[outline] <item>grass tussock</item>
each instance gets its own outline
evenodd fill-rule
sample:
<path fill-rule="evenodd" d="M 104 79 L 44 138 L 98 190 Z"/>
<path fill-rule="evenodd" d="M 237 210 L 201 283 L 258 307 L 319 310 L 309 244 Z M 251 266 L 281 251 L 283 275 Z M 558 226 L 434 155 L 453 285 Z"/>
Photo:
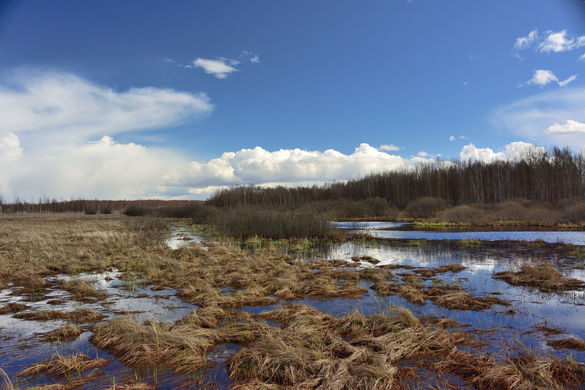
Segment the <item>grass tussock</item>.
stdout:
<path fill-rule="evenodd" d="M 367 316 L 356 313 L 337 319 L 305 305 L 288 305 L 255 317 L 278 322 L 283 326 L 271 328 L 257 339 L 243 348 L 231 358 L 228 363 L 231 378 L 237 381 L 237 388 L 315 388 L 338 389 L 384 389 L 399 388 L 398 365 L 411 359 L 428 358 L 439 355 L 463 340 L 459 335 L 454 335 L 439 329 L 426 327 L 408 310 L 401 308 L 393 308 L 386 314 Z"/>
<path fill-rule="evenodd" d="M 565 339 L 551 340 L 547 341 L 548 345 L 556 349 L 568 349 L 580 351 L 585 351 L 585 341 L 575 338 L 563 338 Z"/>
<path fill-rule="evenodd" d="M 103 367 L 110 363 L 109 360 L 98 358 L 93 359 L 81 353 L 68 356 L 56 356 L 48 360 L 34 364 L 24 370 L 17 373 L 17 377 L 45 375 L 59 378 L 71 375 L 78 375 L 88 370 Z"/>
<path fill-rule="evenodd" d="M 20 319 L 32 321 L 66 320 L 77 324 L 98 322 L 105 318 L 103 314 L 91 309 L 80 309 L 70 312 L 66 312 L 51 310 L 46 310 L 34 312 L 24 312 L 18 313 L 13 317 Z"/>
<path fill-rule="evenodd" d="M 94 303 L 105 299 L 110 295 L 105 291 L 97 290 L 88 282 L 84 280 L 72 280 L 68 281 L 64 281 L 59 284 L 59 287 L 63 290 L 70 292 L 72 298 L 80 302 L 87 303 Z"/>
<path fill-rule="evenodd" d="M 495 274 L 494 278 L 503 280 L 512 285 L 519 286 L 526 286 L 538 288 L 541 292 L 548 292 L 572 290 L 580 289 L 584 287 L 585 283 L 579 280 L 565 277 L 558 269 L 547 263 L 536 265 L 531 263 L 525 262 L 518 271 L 506 271 Z"/>
<path fill-rule="evenodd" d="M 10 303 L 0 308 L 0 315 L 2 314 L 17 313 L 26 310 L 30 308 L 31 307 L 25 304 L 15 303 Z"/>
<path fill-rule="evenodd" d="M 465 267 L 459 264 L 449 264 L 445 265 L 442 265 L 436 268 L 427 268 L 414 270 L 413 272 L 423 277 L 428 278 L 434 277 L 439 274 L 450 272 L 455 273 L 459 272 L 465 269 Z"/>
<path fill-rule="evenodd" d="M 67 342 L 76 340 L 80 336 L 83 331 L 79 326 L 72 324 L 68 324 L 46 334 L 44 338 L 49 341 L 54 342 Z"/>
<path fill-rule="evenodd" d="M 433 365 L 433 369 L 439 372 L 456 374 L 465 379 L 466 384 L 479 389 L 486 389 L 490 390 L 503 389 L 581 389 L 585 382 L 585 365 L 575 362 L 570 359 L 563 360 L 553 357 L 538 356 L 528 352 L 514 358 L 509 358 L 502 364 L 498 364 L 493 357 L 477 355 L 459 350 L 453 350 L 450 354 Z"/>

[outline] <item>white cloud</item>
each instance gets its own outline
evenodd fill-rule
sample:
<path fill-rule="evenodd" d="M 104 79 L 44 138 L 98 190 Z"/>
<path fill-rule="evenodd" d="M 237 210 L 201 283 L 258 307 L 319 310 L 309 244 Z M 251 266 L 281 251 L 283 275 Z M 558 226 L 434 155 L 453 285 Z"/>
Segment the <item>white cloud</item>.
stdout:
<path fill-rule="evenodd" d="M 553 134 L 576 134 L 581 133 L 585 134 L 585 124 L 574 120 L 569 119 L 563 124 L 555 123 L 546 129 L 544 133 Z"/>
<path fill-rule="evenodd" d="M 8 132 L 4 132 L 2 135 L 0 132 L 0 161 L 5 160 L 12 160 L 16 159 L 22 155 L 22 149 L 20 145 L 20 141 L 18 137 L 14 133 Z"/>
<path fill-rule="evenodd" d="M 136 130 L 159 128 L 175 124 L 191 116 L 211 113 L 213 106 L 205 94 L 194 94 L 150 87 L 132 88 L 125 91 L 118 91 L 92 83 L 87 80 L 68 73 L 44 72 L 16 72 L 10 80 L 0 80 L 0 132 L 11 132 L 17 134 L 25 132 L 35 132 L 45 134 L 58 132 L 65 139 L 77 139 Z"/>
<path fill-rule="evenodd" d="M 541 87 L 554 82 L 558 84 L 558 85 L 562 87 L 566 86 L 576 79 L 577 75 L 573 75 L 562 81 L 550 70 L 543 70 L 539 69 L 534 71 L 532 79 L 527 82 L 527 84 L 536 85 L 541 86 Z"/>
<path fill-rule="evenodd" d="M 461 160 L 466 161 L 479 161 L 487 163 L 498 161 L 514 160 L 521 159 L 529 154 L 534 152 L 539 153 L 545 153 L 546 149 L 542 147 L 537 147 L 530 143 L 522 142 L 513 142 L 505 146 L 504 150 L 500 152 L 495 152 L 490 148 L 478 148 L 472 144 L 467 145 L 462 148 L 460 155 Z"/>
<path fill-rule="evenodd" d="M 453 142 L 454 140 L 455 142 L 455 137 L 456 136 L 452 135 L 449 137 L 449 141 Z"/>
<path fill-rule="evenodd" d="M 401 149 L 400 147 L 393 144 L 383 144 L 379 146 L 379 149 L 385 151 L 398 151 Z"/>
<path fill-rule="evenodd" d="M 585 46 L 585 36 L 581 36 L 576 38 L 567 37 L 567 30 L 563 30 L 558 32 L 548 31 L 545 35 L 542 41 L 539 43 L 538 48 L 539 51 L 544 53 L 557 52 L 563 52 L 572 50 L 579 47 Z"/>
<path fill-rule="evenodd" d="M 558 123 L 565 123 L 568 119 L 585 123 L 585 89 L 576 87 L 569 87 L 532 95 L 495 110 L 492 116 L 493 124 L 507 133 L 513 134 L 536 141 L 564 145 L 585 145 L 585 134 L 573 133 L 546 132 L 545 130 Z"/>
<path fill-rule="evenodd" d="M 585 54 L 584 54 L 579 57 L 579 61 L 581 61 L 585 62 Z"/>
<path fill-rule="evenodd" d="M 427 157 L 429 154 L 427 152 L 423 151 L 419 151 L 417 155 L 420 157 Z"/>
<path fill-rule="evenodd" d="M 226 59 L 222 58 L 215 60 L 200 58 L 198 58 L 193 61 L 194 66 L 201 68 L 205 71 L 205 73 L 214 75 L 217 79 L 224 79 L 230 74 L 237 71 L 239 70 L 235 68 L 231 65 L 236 65 L 240 62 L 234 60 L 229 62 L 231 64 L 226 63 Z"/>
<path fill-rule="evenodd" d="M 530 31 L 528 35 L 526 36 L 516 38 L 516 40 L 514 46 L 514 50 L 518 51 L 519 50 L 523 50 L 528 48 L 531 47 L 538 37 L 538 31 L 539 30 L 535 29 L 531 31 Z"/>
<path fill-rule="evenodd" d="M 260 57 L 257 55 L 255 55 L 250 58 L 250 62 L 255 63 L 259 63 L 260 61 Z"/>

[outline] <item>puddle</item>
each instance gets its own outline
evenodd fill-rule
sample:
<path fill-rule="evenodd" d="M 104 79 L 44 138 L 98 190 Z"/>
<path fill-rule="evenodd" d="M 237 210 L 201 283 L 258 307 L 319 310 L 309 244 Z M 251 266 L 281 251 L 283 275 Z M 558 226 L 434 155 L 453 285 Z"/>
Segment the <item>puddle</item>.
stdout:
<path fill-rule="evenodd" d="M 196 234 L 186 229 L 186 228 L 181 227 L 179 228 L 175 228 L 165 242 L 168 247 L 173 250 L 176 250 L 192 242 L 194 242 L 202 246 L 205 251 L 209 248 L 203 244 L 204 238 L 200 235 Z"/>
<path fill-rule="evenodd" d="M 199 307 L 184 302 L 175 296 L 176 291 L 169 288 L 153 291 L 151 286 L 141 287 L 141 280 L 127 281 L 119 279 L 120 273 L 115 269 L 107 272 L 91 274 L 61 275 L 45 279 L 50 282 L 80 280 L 89 281 L 94 289 L 107 291 L 109 297 L 103 301 L 88 304 L 77 302 L 71 299 L 69 293 L 55 287 L 48 295 L 49 299 L 37 302 L 23 302 L 21 297 L 9 295 L 13 289 L 5 289 L 0 292 L 0 307 L 9 303 L 22 302 L 30 306 L 27 311 L 53 310 L 68 312 L 83 308 L 95 310 L 104 315 L 106 321 L 127 312 L 141 320 L 150 320 L 170 322 L 178 321 Z M 43 335 L 62 326 L 67 322 L 61 320 L 39 321 L 28 321 L 15 318 L 10 314 L 0 316 L 0 366 L 13 380 L 18 372 L 34 363 L 48 359 L 57 354 L 66 355 L 80 352 L 92 357 L 104 358 L 113 361 L 102 369 L 106 374 L 82 388 L 107 388 L 117 379 L 136 375 L 135 370 L 125 367 L 112 356 L 89 343 L 91 325 L 83 324 L 81 329 L 87 329 L 73 342 L 50 342 L 43 340 Z M 189 379 L 162 371 L 155 375 L 166 384 L 157 388 L 164 389 L 173 389 L 176 385 Z M 20 387 L 31 385 L 56 383 L 54 379 L 42 376 L 28 382 L 18 381 Z M 46 302 L 51 299 L 61 299 L 64 303 L 57 305 L 51 305 Z M 142 375 L 153 376 L 147 372 Z"/>

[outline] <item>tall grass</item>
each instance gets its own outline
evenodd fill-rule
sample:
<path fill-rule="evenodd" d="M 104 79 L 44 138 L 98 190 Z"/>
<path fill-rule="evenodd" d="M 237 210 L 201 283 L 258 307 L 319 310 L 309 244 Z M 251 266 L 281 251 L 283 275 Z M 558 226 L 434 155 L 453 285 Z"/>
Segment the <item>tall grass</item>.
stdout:
<path fill-rule="evenodd" d="M 325 216 L 303 212 L 298 212 L 278 210 L 271 210 L 256 208 L 242 208 L 223 214 L 219 220 L 217 226 L 219 233 L 228 236 L 243 239 L 255 236 L 272 239 L 291 238 L 329 238 L 335 235 L 335 230 Z"/>

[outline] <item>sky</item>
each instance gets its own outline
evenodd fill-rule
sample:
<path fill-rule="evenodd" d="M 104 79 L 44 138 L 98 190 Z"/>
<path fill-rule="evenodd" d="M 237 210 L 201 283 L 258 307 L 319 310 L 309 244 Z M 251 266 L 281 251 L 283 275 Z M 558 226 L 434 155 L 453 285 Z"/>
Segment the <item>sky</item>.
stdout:
<path fill-rule="evenodd" d="M 488 161 L 519 158 L 527 149 L 567 146 L 577 151 L 585 150 L 585 4 L 577 0 L 480 0 L 260 1 L 44 1 L 0 1 L 0 194 L 5 200 L 72 199 L 204 199 L 220 189 L 236 185 L 308 185 L 345 180 L 434 161 L 455 159 Z"/>

